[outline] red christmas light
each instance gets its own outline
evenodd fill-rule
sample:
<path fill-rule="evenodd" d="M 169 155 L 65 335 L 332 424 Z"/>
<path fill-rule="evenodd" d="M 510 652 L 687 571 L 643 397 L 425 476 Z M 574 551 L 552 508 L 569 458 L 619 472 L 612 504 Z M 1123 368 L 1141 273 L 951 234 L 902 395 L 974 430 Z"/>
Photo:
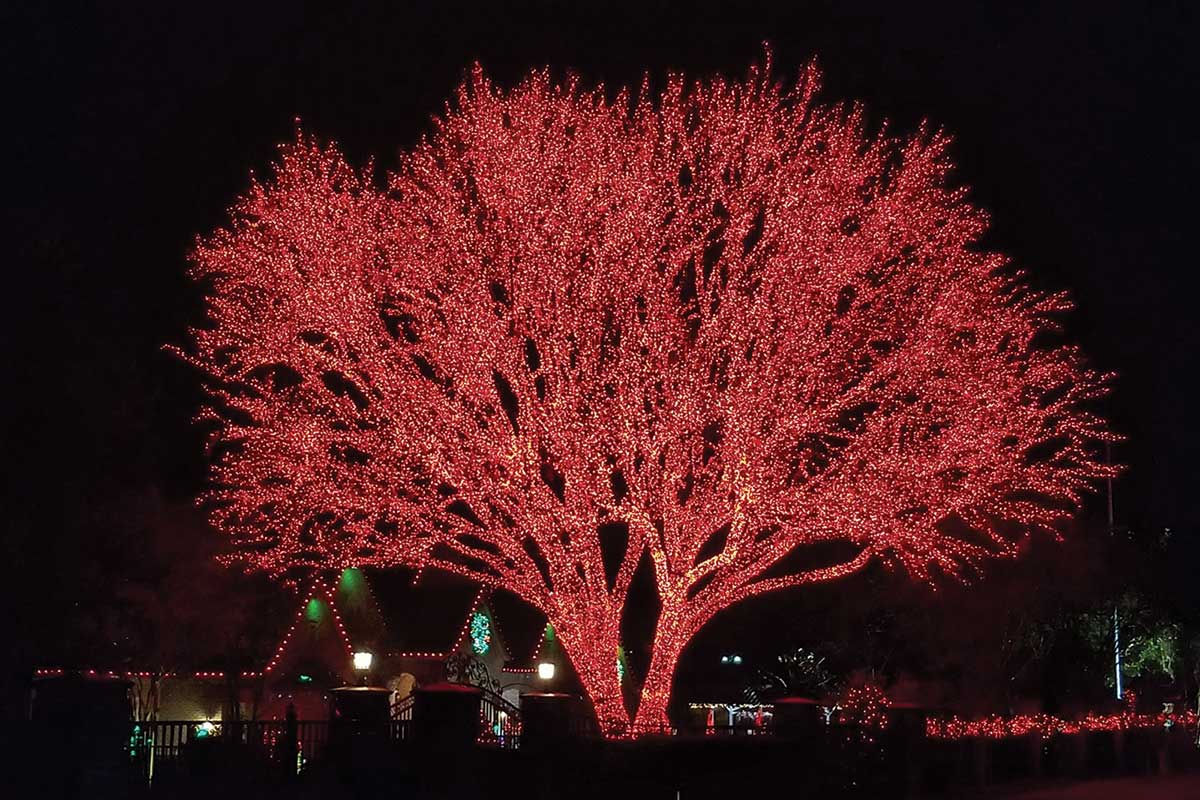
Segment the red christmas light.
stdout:
<path fill-rule="evenodd" d="M 307 618 L 309 605 L 314 600 L 322 600 L 328 606 L 339 634 L 341 643 L 346 653 L 348 666 L 353 657 L 353 648 L 348 634 L 337 610 L 335 599 L 335 592 L 332 586 L 317 584 L 296 613 L 291 625 L 274 652 L 261 674 L 271 674 L 289 648 L 294 635 Z"/>
<path fill-rule="evenodd" d="M 869 740 L 873 738 L 875 733 L 886 729 L 889 721 L 887 711 L 891 704 L 885 694 L 879 687 L 871 685 L 850 688 L 839 700 L 836 707 L 838 724 L 855 728 L 861 737 Z"/>
<path fill-rule="evenodd" d="M 223 679 L 227 674 L 223 671 L 198 671 L 190 673 L 180 673 L 173 671 L 156 672 L 148 671 L 124 671 L 85 669 L 74 671 L 78 674 L 94 677 L 101 676 L 108 678 L 147 678 L 156 677 L 164 679 L 183 678 L 191 677 L 197 679 Z M 35 677 L 56 677 L 66 675 L 68 671 L 62 668 L 39 668 L 34 671 Z M 261 677 L 264 673 L 256 671 L 244 671 L 239 674 L 243 677 Z"/>
<path fill-rule="evenodd" d="M 673 75 L 661 93 L 607 95 L 535 72 L 512 91 L 500 91 L 476 69 L 426 140 L 405 156 L 384 193 L 334 152 L 305 140 L 284 149 L 272 181 L 259 184 L 234 208 L 232 225 L 199 243 L 193 273 L 207 287 L 207 325 L 195 331 L 186 357 L 209 377 L 213 401 L 202 417 L 215 423 L 212 507 L 243 563 L 278 574 L 400 564 L 446 570 L 515 592 L 549 617 L 609 734 L 630 730 L 614 663 L 626 595 L 642 554 L 649 553 L 662 608 L 634 728 L 662 729 L 676 661 L 685 644 L 715 613 L 748 596 L 848 575 L 876 559 L 928 580 L 1013 551 L 1014 536 L 1061 522 L 1093 480 L 1111 472 L 1096 458 L 1096 443 L 1112 436 L 1087 406 L 1104 392 L 1105 378 L 1085 366 L 1076 348 L 1046 343 L 1068 300 L 1028 290 L 1003 256 L 979 248 L 987 217 L 948 182 L 947 137 L 924 128 L 908 140 L 868 134 L 860 107 L 816 105 L 817 72 L 809 67 L 789 91 L 769 78 L 769 64 L 741 80 L 690 84 Z M 833 566 L 783 574 L 767 573 L 799 546 L 841 541 L 850 555 Z M 627 544 L 604 569 L 612 522 L 628 528 Z"/>
<path fill-rule="evenodd" d="M 1089 714 L 1078 720 L 1068 720 L 1049 714 L 1016 715 L 1008 717 L 994 716 L 973 720 L 951 717 L 942 719 L 930 718 L 926 720 L 926 734 L 929 738 L 950 740 L 966 738 L 991 738 L 995 739 L 1036 735 L 1047 738 L 1057 735 L 1072 735 L 1085 732 L 1106 732 L 1139 729 L 1170 727 L 1176 725 L 1193 726 L 1197 725 L 1197 714 L 1187 709 L 1181 712 L 1138 713 L 1130 708 L 1116 714 Z"/>

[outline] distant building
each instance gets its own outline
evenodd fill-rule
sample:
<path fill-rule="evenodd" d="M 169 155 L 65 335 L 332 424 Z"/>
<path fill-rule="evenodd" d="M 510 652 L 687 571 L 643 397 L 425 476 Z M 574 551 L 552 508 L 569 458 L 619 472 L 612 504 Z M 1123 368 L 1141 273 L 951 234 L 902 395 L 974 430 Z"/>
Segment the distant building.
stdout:
<path fill-rule="evenodd" d="M 292 704 L 300 719 L 324 719 L 328 715 L 329 689 L 367 681 L 392 689 L 393 702 L 403 701 L 416 687 L 447 681 L 475 685 L 519 707 L 523 691 L 547 689 L 574 691 L 579 687 L 545 619 L 516 599 L 440 575 L 423 576 L 420 581 L 378 579 L 372 587 L 361 570 L 346 569 L 335 586 L 306 595 L 271 653 L 262 655 L 262 668 L 233 675 L 218 671 L 84 670 L 84 679 L 127 681 L 134 718 L 167 720 L 282 719 Z M 557 665 L 552 683 L 537 678 L 537 663 L 548 660 Z M 371 667 L 364 673 L 354 670 L 354 652 L 371 652 Z M 64 675 L 63 669 L 39 669 L 35 674 L 35 699 L 38 681 Z"/>

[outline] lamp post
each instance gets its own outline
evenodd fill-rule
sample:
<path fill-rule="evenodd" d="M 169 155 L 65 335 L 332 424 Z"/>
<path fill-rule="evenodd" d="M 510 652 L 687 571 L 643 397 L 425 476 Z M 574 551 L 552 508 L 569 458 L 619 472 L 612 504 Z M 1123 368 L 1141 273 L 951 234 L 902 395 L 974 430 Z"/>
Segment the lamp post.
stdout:
<path fill-rule="evenodd" d="M 1122 662 L 1121 655 L 1119 605 L 1119 597 L 1114 601 L 1113 614 L 1113 638 L 1114 672 L 1116 697 L 1118 701 L 1123 700 Z M 1111 540 L 1115 532 L 1115 522 L 1113 500 L 1113 481 L 1111 475 L 1107 479 L 1107 510 L 1108 532 Z M 1110 442 L 1105 442 L 1105 460 L 1106 466 L 1111 466 L 1111 446 Z"/>
<path fill-rule="evenodd" d="M 366 686 L 368 674 L 373 662 L 373 654 L 368 651 L 358 651 L 353 654 L 353 666 L 360 678 L 360 684 Z"/>

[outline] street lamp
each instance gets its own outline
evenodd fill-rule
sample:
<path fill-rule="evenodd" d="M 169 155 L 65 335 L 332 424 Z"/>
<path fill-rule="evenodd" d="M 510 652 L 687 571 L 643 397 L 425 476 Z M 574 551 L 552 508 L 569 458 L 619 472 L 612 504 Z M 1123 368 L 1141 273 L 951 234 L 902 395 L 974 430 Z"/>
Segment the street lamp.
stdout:
<path fill-rule="evenodd" d="M 367 674 L 371 667 L 373 662 L 373 654 L 368 651 L 359 651 L 353 653 L 353 664 L 354 668 L 360 675 L 361 683 L 366 686 L 367 678 Z"/>
<path fill-rule="evenodd" d="M 556 668 L 553 662 L 545 661 L 547 662 L 540 662 L 537 666 L 537 674 L 538 678 L 544 681 L 549 681 L 553 679 L 555 675 Z"/>

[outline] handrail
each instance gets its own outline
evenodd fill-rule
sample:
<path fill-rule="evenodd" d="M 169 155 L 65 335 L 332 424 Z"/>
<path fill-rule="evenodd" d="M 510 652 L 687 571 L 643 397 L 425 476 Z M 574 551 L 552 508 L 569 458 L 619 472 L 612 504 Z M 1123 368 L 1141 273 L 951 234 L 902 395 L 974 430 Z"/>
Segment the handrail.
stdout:
<path fill-rule="evenodd" d="M 480 692 L 479 712 L 480 724 L 479 741 L 496 744 L 506 748 L 516 747 L 521 733 L 521 718 L 519 709 L 496 692 L 483 688 Z"/>
<path fill-rule="evenodd" d="M 499 709 L 505 711 L 508 715 L 519 717 L 520 713 L 520 709 L 515 705 L 506 699 L 500 694 L 489 689 L 476 687 L 480 689 L 482 700 L 492 703 Z"/>
<path fill-rule="evenodd" d="M 394 720 L 411 720 L 412 718 L 415 695 L 409 694 L 408 696 L 391 704 L 391 718 Z"/>

